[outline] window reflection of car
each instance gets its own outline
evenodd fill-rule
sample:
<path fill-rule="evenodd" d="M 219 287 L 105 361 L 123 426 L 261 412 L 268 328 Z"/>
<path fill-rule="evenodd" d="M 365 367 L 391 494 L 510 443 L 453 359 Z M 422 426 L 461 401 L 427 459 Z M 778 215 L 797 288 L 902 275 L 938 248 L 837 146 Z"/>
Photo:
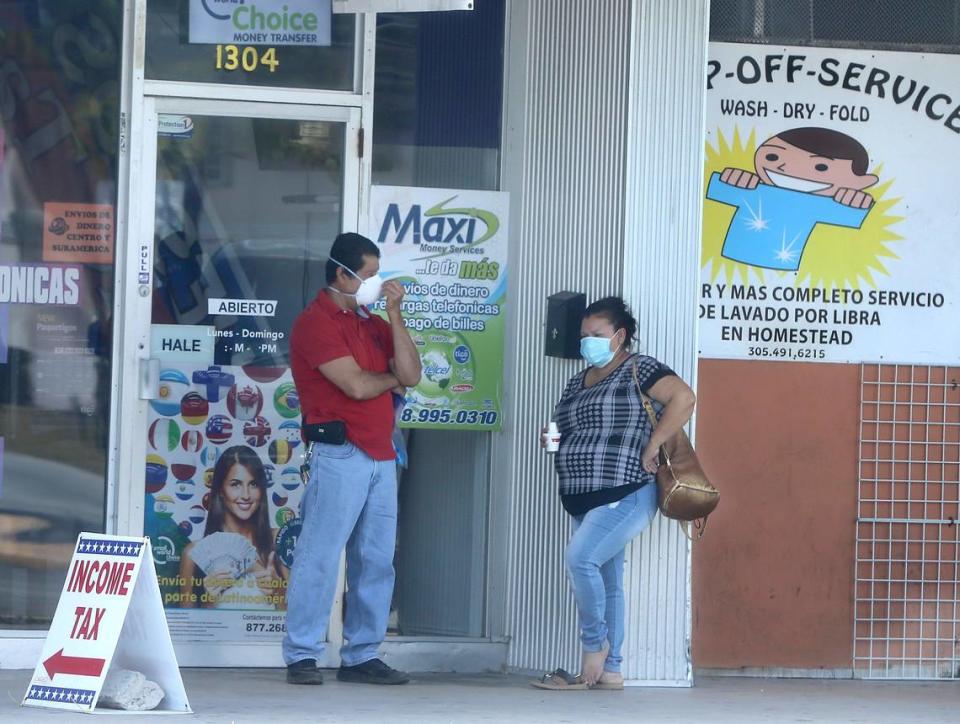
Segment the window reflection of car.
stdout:
<path fill-rule="evenodd" d="M 22 615 L 13 616 L 7 608 L 0 623 L 26 626 L 39 625 L 46 626 L 55 609 L 78 534 L 83 531 L 98 532 L 103 530 L 104 477 L 66 464 L 10 451 L 8 446 L 3 455 L 3 494 L 0 498 L 0 580 L 8 582 L 22 581 L 25 570 L 30 582 L 22 588 L 29 592 L 30 606 L 24 606 Z"/>
<path fill-rule="evenodd" d="M 7 359 L 1 368 L 0 379 L 0 404 L 28 406 L 33 404 L 33 386 L 31 366 L 33 361 L 33 354 L 28 350 L 10 346 L 7 350 Z"/>

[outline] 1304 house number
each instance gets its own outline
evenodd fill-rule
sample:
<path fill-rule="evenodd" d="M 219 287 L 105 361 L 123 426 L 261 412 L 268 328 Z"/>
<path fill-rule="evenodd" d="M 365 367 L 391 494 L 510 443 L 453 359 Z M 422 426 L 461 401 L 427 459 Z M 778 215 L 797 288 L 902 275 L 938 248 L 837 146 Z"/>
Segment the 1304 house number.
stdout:
<path fill-rule="evenodd" d="M 215 66 L 217 70 L 235 71 L 241 69 L 247 72 L 254 72 L 261 66 L 268 67 L 270 73 L 274 73 L 279 66 L 275 48 L 271 47 L 261 50 L 251 46 L 223 45 L 217 44 L 216 49 L 216 61 Z"/>

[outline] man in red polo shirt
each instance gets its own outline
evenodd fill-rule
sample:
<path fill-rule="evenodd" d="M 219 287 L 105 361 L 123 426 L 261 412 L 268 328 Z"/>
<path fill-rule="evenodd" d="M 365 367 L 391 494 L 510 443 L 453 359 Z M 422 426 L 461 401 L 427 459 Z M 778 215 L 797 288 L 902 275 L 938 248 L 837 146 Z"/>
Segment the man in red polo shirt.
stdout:
<path fill-rule="evenodd" d="M 326 268 L 327 286 L 295 320 L 291 335 L 291 366 L 301 405 L 304 438 L 312 442 L 309 479 L 301 505 L 302 530 L 296 546 L 287 595 L 287 633 L 282 644 L 289 684 L 321 684 L 323 680 L 316 663 L 321 659 L 337 580 L 340 555 L 346 546 L 348 592 L 346 598 L 339 680 L 359 683 L 402 684 L 410 677 L 385 665 L 377 656 L 386 631 L 393 586 L 397 504 L 396 455 L 391 441 L 394 423 L 393 392 L 417 385 L 421 374 L 420 357 L 406 329 L 400 308 L 404 290 L 398 282 L 380 282 L 378 247 L 359 234 L 345 233 L 335 239 Z M 385 295 L 389 324 L 365 308 Z"/>

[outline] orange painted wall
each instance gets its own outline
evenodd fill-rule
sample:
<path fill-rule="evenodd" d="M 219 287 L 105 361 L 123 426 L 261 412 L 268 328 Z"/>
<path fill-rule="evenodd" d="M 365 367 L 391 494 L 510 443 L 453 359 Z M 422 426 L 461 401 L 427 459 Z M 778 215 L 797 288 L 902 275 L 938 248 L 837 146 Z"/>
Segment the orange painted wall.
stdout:
<path fill-rule="evenodd" d="M 721 490 L 721 504 L 711 517 L 705 538 L 693 547 L 693 661 L 697 668 L 783 667 L 792 668 L 850 668 L 853 644 L 853 591 L 859 416 L 859 365 L 847 365 L 701 360 L 699 369 L 696 447 L 704 467 Z"/>

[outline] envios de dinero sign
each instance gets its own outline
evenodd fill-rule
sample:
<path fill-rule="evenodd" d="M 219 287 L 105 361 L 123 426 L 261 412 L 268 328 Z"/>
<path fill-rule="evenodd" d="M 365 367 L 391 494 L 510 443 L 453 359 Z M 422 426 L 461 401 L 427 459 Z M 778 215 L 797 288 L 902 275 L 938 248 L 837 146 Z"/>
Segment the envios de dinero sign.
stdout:
<path fill-rule="evenodd" d="M 330 46 L 331 0 L 190 0 L 189 29 L 189 42 L 193 44 L 236 44 L 277 46 L 292 45 Z"/>

